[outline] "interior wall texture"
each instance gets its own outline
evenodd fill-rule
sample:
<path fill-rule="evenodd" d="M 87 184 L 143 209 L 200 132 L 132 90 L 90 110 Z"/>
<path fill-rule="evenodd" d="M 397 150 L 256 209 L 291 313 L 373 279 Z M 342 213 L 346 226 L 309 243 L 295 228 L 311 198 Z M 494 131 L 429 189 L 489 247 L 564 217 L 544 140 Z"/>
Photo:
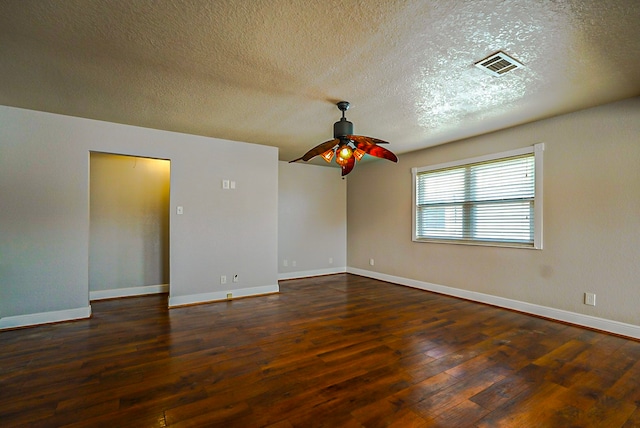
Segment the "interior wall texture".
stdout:
<path fill-rule="evenodd" d="M 171 160 L 170 273 L 170 298 L 193 296 L 184 300 L 193 301 L 227 291 L 231 284 L 221 284 L 220 276 L 237 274 L 240 280 L 232 285 L 236 289 L 277 288 L 277 221 L 278 161 L 276 148 L 65 116 L 2 106 L 0 110 L 0 289 L 0 318 L 32 314 L 89 307 L 88 268 L 89 242 L 89 158 L 92 151 Z M 233 180 L 236 185 L 234 190 L 222 188 L 222 180 Z M 176 206 L 184 207 L 184 214 L 176 215 Z"/>
<path fill-rule="evenodd" d="M 560 116 L 400 156 L 398 165 L 381 161 L 360 165 L 355 173 L 348 177 L 348 266 L 354 268 L 486 294 L 634 325 L 640 325 L 640 162 L 640 96 L 628 100 Z M 543 201 L 544 249 L 538 250 L 412 242 L 412 183 L 411 168 L 444 163 L 528 146 L 544 142 Z M 596 293 L 596 306 L 585 306 L 584 292 Z M 370 257 L 376 261 L 374 266 L 369 265 Z"/>
<path fill-rule="evenodd" d="M 166 160 L 92 152 L 90 156 L 90 209 L 89 290 L 94 291 L 169 284 L 169 277 L 170 161 Z"/>
<path fill-rule="evenodd" d="M 289 163 L 280 161 L 279 165 L 278 266 L 279 277 L 283 279 L 340 272 L 346 271 L 346 191 L 347 187 L 346 180 L 342 180 L 339 169 L 299 163 Z"/>

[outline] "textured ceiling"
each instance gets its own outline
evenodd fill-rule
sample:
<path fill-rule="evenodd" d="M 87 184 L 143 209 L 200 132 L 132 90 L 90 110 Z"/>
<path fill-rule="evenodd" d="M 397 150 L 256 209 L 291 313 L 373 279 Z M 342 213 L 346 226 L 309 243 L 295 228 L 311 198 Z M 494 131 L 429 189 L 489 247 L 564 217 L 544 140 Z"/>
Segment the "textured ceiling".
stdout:
<path fill-rule="evenodd" d="M 344 99 L 352 103 L 346 117 L 355 124 L 355 133 L 390 141 L 388 148 L 399 154 L 633 96 L 640 96 L 640 0 L 434 0 L 218 0 L 1 0 L 0 5 L 0 104 L 5 105 L 280 147 L 280 160 L 291 160 L 332 136 L 332 124 L 341 116 L 334 102 Z M 500 49 L 523 63 L 525 67 L 495 78 L 473 64 Z"/>

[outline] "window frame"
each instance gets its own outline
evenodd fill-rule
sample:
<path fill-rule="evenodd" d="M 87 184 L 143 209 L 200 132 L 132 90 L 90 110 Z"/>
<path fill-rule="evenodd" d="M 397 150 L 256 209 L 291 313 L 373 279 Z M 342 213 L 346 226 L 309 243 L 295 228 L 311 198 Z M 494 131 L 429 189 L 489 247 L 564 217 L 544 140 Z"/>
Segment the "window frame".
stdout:
<path fill-rule="evenodd" d="M 412 176 L 412 242 L 443 243 L 461 245 L 466 245 L 536 249 L 543 249 L 543 159 L 544 143 L 538 143 L 531 146 L 477 157 L 421 167 L 415 167 L 411 168 Z M 479 163 L 496 161 L 512 157 L 520 156 L 534 154 L 534 187 L 533 210 L 534 214 L 533 227 L 533 244 L 528 244 L 505 241 L 489 241 L 465 239 L 430 238 L 417 236 L 417 213 L 418 209 L 417 200 L 418 175 L 425 172 L 457 167 L 461 167 Z"/>

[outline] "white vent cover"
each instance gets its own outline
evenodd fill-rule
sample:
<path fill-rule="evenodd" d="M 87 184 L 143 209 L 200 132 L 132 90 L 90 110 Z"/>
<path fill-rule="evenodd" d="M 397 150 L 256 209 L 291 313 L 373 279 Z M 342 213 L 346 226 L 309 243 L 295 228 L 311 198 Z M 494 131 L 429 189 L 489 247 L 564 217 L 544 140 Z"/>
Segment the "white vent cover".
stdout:
<path fill-rule="evenodd" d="M 521 63 L 502 52 L 500 51 L 476 63 L 475 66 L 488 72 L 494 76 L 500 77 L 506 73 L 516 69 L 524 67 Z"/>

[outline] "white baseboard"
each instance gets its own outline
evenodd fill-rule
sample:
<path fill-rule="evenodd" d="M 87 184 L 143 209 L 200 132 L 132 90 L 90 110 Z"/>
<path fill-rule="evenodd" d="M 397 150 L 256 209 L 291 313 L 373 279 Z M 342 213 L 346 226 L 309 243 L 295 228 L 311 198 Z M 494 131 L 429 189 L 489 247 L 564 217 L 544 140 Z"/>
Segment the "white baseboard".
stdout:
<path fill-rule="evenodd" d="M 169 284 L 163 284 L 159 285 L 152 285 L 117 289 L 103 290 L 89 291 L 90 300 L 99 300 L 123 297 L 135 296 L 152 294 L 165 293 L 169 291 Z"/>
<path fill-rule="evenodd" d="M 421 281 L 394 276 L 376 272 L 349 267 L 346 272 L 362 276 L 442 294 L 500 307 L 556 320 L 612 333 L 633 338 L 640 339 L 640 326 L 634 325 L 553 308 L 505 298 Z"/>
<path fill-rule="evenodd" d="M 227 294 L 231 293 L 235 299 L 236 298 L 254 296 L 267 294 L 278 293 L 279 291 L 279 285 L 272 285 L 256 287 L 236 289 L 232 289 L 221 291 L 182 296 L 169 297 L 169 308 L 188 305 L 218 301 L 227 300 Z"/>
<path fill-rule="evenodd" d="M 308 277 L 327 275 L 347 272 L 347 268 L 343 266 L 344 267 L 339 267 L 323 269 L 293 272 L 279 273 L 277 278 L 280 280 L 294 279 Z"/>
<path fill-rule="evenodd" d="M 5 317 L 0 318 L 0 330 L 39 325 L 88 318 L 91 316 L 91 305 L 79 308 L 30 314 Z"/>

